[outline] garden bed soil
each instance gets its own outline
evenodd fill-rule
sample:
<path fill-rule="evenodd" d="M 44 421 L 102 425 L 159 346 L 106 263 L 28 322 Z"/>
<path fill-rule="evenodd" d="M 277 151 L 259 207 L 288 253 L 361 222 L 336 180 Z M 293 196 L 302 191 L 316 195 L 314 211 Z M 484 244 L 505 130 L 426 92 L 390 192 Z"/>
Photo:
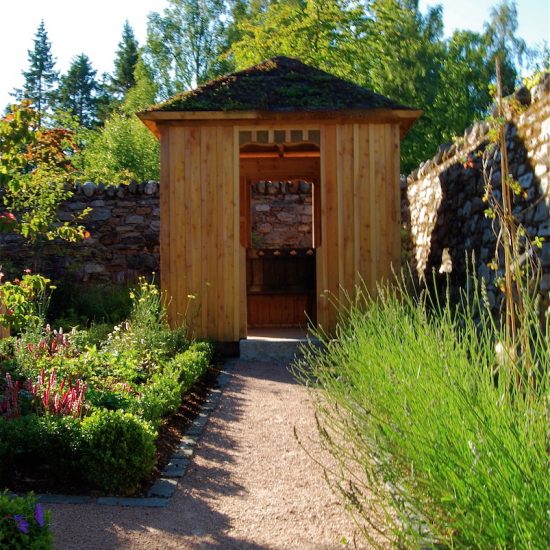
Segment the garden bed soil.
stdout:
<path fill-rule="evenodd" d="M 164 468 L 170 461 L 184 434 L 201 410 L 201 406 L 204 401 L 209 390 L 218 386 L 217 378 L 220 373 L 220 366 L 211 366 L 206 373 L 189 391 L 184 397 L 182 404 L 176 413 L 166 419 L 164 423 L 160 426 L 158 436 L 156 440 L 156 465 L 148 479 L 143 482 L 139 490 L 131 496 L 138 497 L 146 497 L 149 489 L 160 476 Z M 35 493 L 48 494 L 89 495 L 96 497 L 104 495 L 98 491 L 91 491 L 87 487 L 69 480 L 65 483 L 55 482 L 49 479 L 37 478 L 31 476 L 26 468 L 24 472 L 15 472 L 9 484 L 3 488 L 18 493 L 25 493 L 31 491 Z"/>

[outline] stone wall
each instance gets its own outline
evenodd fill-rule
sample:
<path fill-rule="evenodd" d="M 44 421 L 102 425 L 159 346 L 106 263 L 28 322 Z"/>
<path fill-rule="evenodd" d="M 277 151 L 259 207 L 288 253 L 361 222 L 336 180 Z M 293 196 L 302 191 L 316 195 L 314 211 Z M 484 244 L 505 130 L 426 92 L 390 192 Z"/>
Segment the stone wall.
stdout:
<path fill-rule="evenodd" d="M 442 262 L 449 268 L 449 258 L 452 263 L 451 282 L 458 284 L 465 282 L 466 254 L 475 253 L 478 273 L 490 282 L 494 276 L 487 266 L 494 254 L 496 239 L 492 221 L 483 214 L 487 206 L 483 201 L 484 183 L 482 160 L 479 155 L 488 144 L 489 123 L 483 122 L 468 128 L 459 143 L 441 146 L 434 158 L 424 163 L 407 178 L 406 193 L 403 216 L 410 228 L 410 261 L 420 279 L 427 277 L 434 269 L 439 272 Z M 543 269 L 541 289 L 547 297 L 550 286 L 550 76 L 548 73 L 530 93 L 524 88 L 515 93 L 515 99 L 526 108 L 521 112 L 507 112 L 506 139 L 510 173 L 521 184 L 522 194 L 514 199 L 514 214 L 531 237 L 538 236 L 546 239 L 540 251 Z M 500 183 L 500 152 L 486 168 L 492 171 L 492 186 L 497 190 Z M 489 284 L 489 299 L 494 302 L 496 293 Z"/>
<path fill-rule="evenodd" d="M 251 201 L 251 215 L 252 245 L 256 248 L 310 248 L 312 244 L 312 185 L 304 181 L 277 182 L 273 181 L 261 181 L 252 184 Z"/>
<path fill-rule="evenodd" d="M 103 282 L 122 283 L 133 283 L 139 275 L 148 275 L 159 270 L 159 234 L 160 224 L 159 191 L 157 182 L 150 181 L 145 183 L 114 186 L 96 185 L 90 182 L 77 186 L 73 197 L 61 206 L 59 213 L 61 220 L 68 220 L 86 208 L 91 208 L 91 212 L 85 219 L 83 224 L 90 234 L 89 238 L 77 243 L 52 242 L 30 247 L 17 235 L 2 235 L 0 242 L 0 263 L 19 276 L 22 269 L 30 267 L 57 280 L 91 283 Z"/>

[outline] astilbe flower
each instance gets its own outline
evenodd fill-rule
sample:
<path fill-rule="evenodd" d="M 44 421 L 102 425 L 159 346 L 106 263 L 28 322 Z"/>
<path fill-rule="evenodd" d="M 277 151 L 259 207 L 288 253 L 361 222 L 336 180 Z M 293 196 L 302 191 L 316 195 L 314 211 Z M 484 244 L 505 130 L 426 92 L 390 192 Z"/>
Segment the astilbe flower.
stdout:
<path fill-rule="evenodd" d="M 43 368 L 36 383 L 29 382 L 29 390 L 33 396 L 39 398 L 44 412 L 59 415 L 70 415 L 76 418 L 80 417 L 82 413 L 87 386 L 82 380 L 77 379 L 74 385 L 71 381 L 63 379 L 58 387 L 57 382 L 56 370 L 54 368 L 47 379 Z"/>
<path fill-rule="evenodd" d="M 18 399 L 20 387 L 19 381 L 13 382 L 10 374 L 6 373 L 5 377 L 6 383 L 4 394 L 0 401 L 0 415 L 6 418 L 12 418 L 20 416 L 20 413 Z"/>

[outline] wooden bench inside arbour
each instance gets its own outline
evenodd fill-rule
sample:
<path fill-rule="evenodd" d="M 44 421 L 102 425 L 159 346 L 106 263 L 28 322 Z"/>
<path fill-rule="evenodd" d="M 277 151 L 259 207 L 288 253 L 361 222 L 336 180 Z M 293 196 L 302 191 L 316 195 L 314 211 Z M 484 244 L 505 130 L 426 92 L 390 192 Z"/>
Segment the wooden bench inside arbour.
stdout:
<path fill-rule="evenodd" d="M 242 71 L 227 75 L 180 94 L 138 115 L 161 141 L 160 218 L 161 287 L 171 296 L 169 321 L 176 325 L 186 314 L 193 323 L 199 336 L 230 343 L 246 337 L 252 308 L 262 291 L 255 292 L 250 280 L 251 257 L 248 197 L 251 182 L 258 178 L 287 180 L 302 178 L 313 182 L 314 268 L 311 297 L 317 325 L 330 332 L 335 326 L 337 315 L 326 295 L 343 299 L 362 279 L 373 292 L 378 281 L 389 278 L 400 263 L 400 215 L 399 152 L 401 139 L 421 112 L 291 58 L 276 57 Z M 293 302 L 292 290 L 274 287 L 260 302 L 263 308 L 281 307 L 281 300 Z M 266 310 L 267 322 L 274 317 Z M 189 296 L 197 296 L 190 307 Z"/>

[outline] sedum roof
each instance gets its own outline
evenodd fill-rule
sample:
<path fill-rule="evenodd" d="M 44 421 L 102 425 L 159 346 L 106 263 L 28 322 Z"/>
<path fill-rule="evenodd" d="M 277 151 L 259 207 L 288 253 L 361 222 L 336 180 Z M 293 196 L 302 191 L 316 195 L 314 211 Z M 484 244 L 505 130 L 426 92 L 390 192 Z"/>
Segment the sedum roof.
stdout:
<path fill-rule="evenodd" d="M 281 56 L 277 56 L 245 70 L 226 75 L 208 82 L 192 90 L 180 93 L 160 104 L 152 106 L 147 112 L 172 111 L 264 111 L 281 112 L 392 109 L 406 110 L 411 109 L 377 93 L 316 68 L 307 65 L 296 59 Z"/>

